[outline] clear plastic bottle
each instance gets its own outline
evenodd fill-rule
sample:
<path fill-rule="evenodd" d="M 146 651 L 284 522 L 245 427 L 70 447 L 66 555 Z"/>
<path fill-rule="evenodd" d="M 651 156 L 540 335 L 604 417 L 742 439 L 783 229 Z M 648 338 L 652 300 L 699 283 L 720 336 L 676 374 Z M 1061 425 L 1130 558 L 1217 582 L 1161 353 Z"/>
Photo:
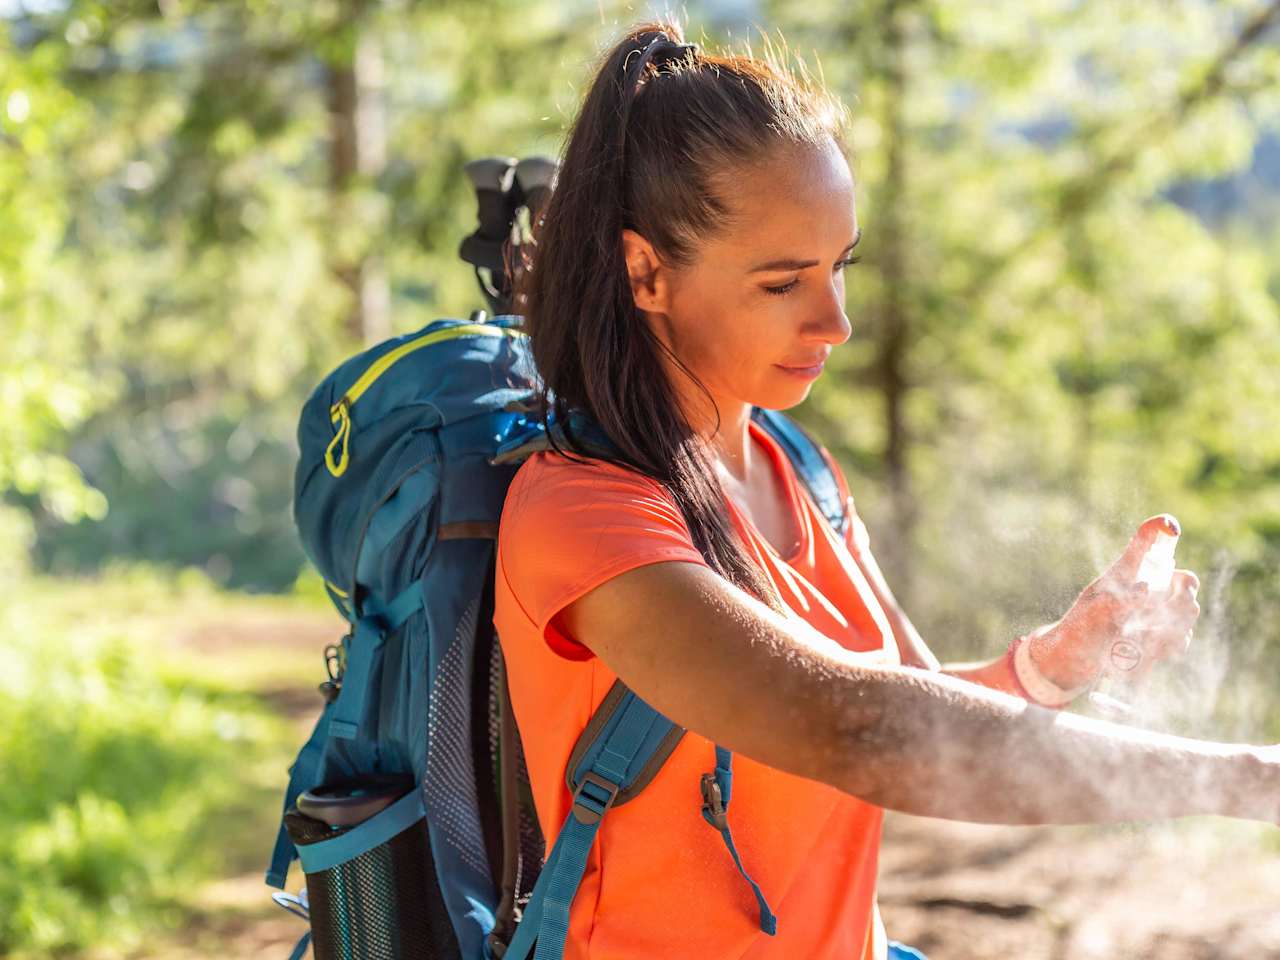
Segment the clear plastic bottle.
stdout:
<path fill-rule="evenodd" d="M 1140 635 L 1146 627 L 1140 617 L 1134 617 L 1122 627 L 1121 636 L 1113 644 L 1088 699 L 1090 703 L 1098 712 L 1111 719 L 1123 720 L 1131 718 L 1134 713 L 1133 703 L 1137 690 L 1134 678 L 1144 656 Z M 1169 589 L 1175 566 L 1174 554 L 1179 535 L 1160 531 L 1141 562 L 1135 580 L 1146 584 L 1151 594 L 1163 593 Z"/>

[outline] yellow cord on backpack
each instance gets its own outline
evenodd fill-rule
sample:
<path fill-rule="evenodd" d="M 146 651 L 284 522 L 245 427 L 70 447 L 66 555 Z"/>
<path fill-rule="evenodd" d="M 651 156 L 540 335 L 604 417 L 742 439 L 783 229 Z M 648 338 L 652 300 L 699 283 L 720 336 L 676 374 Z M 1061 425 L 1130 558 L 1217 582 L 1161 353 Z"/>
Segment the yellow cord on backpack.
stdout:
<path fill-rule="evenodd" d="M 351 421 L 348 398 L 344 398 L 331 409 L 331 421 L 338 425 L 338 430 L 326 450 L 325 461 L 327 467 L 332 476 L 339 477 L 345 473 L 349 463 L 349 440 L 351 429 Z M 340 443 L 341 447 L 340 456 L 336 463 L 334 459 L 335 449 Z"/>
<path fill-rule="evenodd" d="M 409 340 L 379 357 L 351 386 L 340 400 L 331 407 L 331 420 L 339 428 L 325 452 L 325 463 L 333 477 L 341 477 L 349 465 L 349 443 L 351 428 L 351 407 L 391 366 L 407 355 L 435 343 L 469 336 L 504 337 L 512 339 L 527 337 L 527 333 L 521 330 L 498 327 L 487 323 L 463 323 L 432 332 Z M 340 445 L 340 454 L 335 462 L 335 449 Z"/>

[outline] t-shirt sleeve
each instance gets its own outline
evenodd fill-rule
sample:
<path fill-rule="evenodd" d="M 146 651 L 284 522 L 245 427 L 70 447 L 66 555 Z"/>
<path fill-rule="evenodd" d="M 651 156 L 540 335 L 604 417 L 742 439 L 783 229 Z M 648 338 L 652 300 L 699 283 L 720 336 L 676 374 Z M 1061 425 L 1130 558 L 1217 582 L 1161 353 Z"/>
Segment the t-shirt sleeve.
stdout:
<path fill-rule="evenodd" d="M 858 513 L 841 467 L 825 446 L 820 446 L 821 453 L 835 475 L 840 492 L 844 500 L 850 520 L 845 532 L 845 545 L 856 558 L 870 551 L 870 538 L 868 529 Z"/>
<path fill-rule="evenodd" d="M 537 454 L 523 465 L 508 490 L 500 520 L 498 556 L 510 593 L 553 652 L 568 659 L 585 660 L 595 656 L 587 647 L 562 632 L 551 622 L 564 607 L 603 582 L 626 571 L 653 562 L 677 560 L 706 564 L 672 496 L 661 483 L 634 471 L 598 460 L 576 463 L 558 454 Z"/>

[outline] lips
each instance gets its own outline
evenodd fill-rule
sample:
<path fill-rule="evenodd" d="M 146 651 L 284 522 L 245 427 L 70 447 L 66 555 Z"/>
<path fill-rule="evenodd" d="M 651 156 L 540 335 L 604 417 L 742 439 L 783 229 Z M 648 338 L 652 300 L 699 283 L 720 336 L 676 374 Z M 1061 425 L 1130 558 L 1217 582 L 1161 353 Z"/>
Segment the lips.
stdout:
<path fill-rule="evenodd" d="M 795 377 L 807 380 L 812 380 L 820 376 L 823 368 L 824 362 L 821 360 L 808 367 L 795 367 L 776 365 L 778 369 Z"/>
<path fill-rule="evenodd" d="M 827 359 L 827 355 L 821 355 L 810 359 L 794 362 L 784 363 L 778 365 L 789 369 L 808 369 L 823 365 Z"/>

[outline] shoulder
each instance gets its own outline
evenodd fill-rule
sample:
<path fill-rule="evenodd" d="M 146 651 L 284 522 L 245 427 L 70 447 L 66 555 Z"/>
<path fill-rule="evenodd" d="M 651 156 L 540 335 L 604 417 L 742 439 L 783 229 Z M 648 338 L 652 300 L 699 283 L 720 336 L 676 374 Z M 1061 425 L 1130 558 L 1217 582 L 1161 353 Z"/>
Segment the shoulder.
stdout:
<path fill-rule="evenodd" d="M 571 456 L 552 450 L 534 452 L 519 468 L 512 483 L 513 487 L 536 480 L 563 482 L 600 482 L 618 480 L 665 493 L 667 488 L 660 482 L 634 469 L 605 460 L 592 457 Z"/>
<path fill-rule="evenodd" d="M 622 549 L 628 545 L 691 544 L 688 525 L 666 485 L 635 470 L 599 459 L 574 459 L 553 451 L 535 453 L 519 468 L 506 494 L 499 525 L 499 550 L 510 554 L 543 551 L 551 544 L 564 551 L 576 548 L 589 556 Z"/>
<path fill-rule="evenodd" d="M 582 507 L 594 502 L 606 501 L 617 503 L 660 503 L 675 507 L 675 501 L 664 484 L 636 470 L 607 461 L 593 458 L 572 458 L 553 450 L 534 453 L 520 467 L 513 478 L 505 498 L 502 515 L 504 519 L 531 509 Z"/>
<path fill-rule="evenodd" d="M 557 653 L 571 649 L 550 623 L 558 611 L 599 584 L 635 567 L 668 559 L 705 564 L 691 538 L 689 528 L 669 491 L 662 483 L 628 468 L 598 460 L 577 461 L 553 452 L 539 452 L 522 464 L 508 489 L 499 524 L 498 565 L 510 594 Z"/>

